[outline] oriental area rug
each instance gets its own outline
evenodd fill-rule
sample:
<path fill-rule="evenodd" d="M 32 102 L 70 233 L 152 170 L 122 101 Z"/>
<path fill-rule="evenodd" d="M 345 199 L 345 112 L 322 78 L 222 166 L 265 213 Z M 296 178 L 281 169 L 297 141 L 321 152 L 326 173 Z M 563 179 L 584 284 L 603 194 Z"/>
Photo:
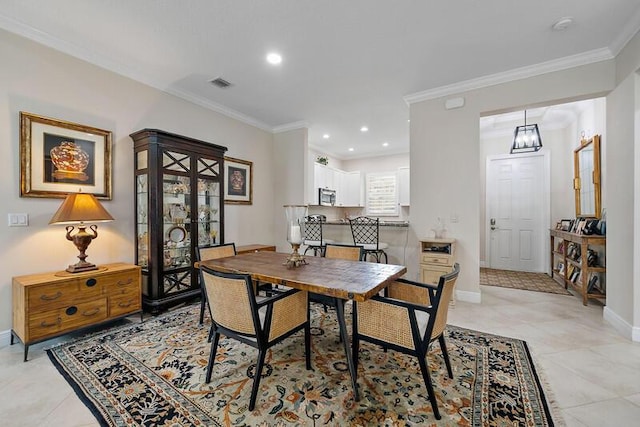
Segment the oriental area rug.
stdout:
<path fill-rule="evenodd" d="M 312 370 L 306 371 L 304 360 L 304 336 L 302 331 L 277 345 L 268 352 L 254 412 L 247 410 L 258 351 L 231 339 L 221 338 L 211 383 L 204 382 L 210 347 L 207 342 L 208 324 L 198 325 L 199 305 L 187 306 L 140 323 L 133 323 L 90 335 L 47 350 L 50 359 L 103 426 L 109 426 L 390 426 L 421 425 L 444 426 L 554 426 L 549 406 L 525 342 L 451 326 L 447 326 L 447 341 L 455 379 L 448 378 L 439 346 L 435 344 L 427 357 L 442 418 L 435 420 L 416 359 L 391 350 L 385 352 L 377 346 L 362 342 L 359 357 L 358 382 L 361 393 L 360 401 L 354 402 L 343 346 L 339 341 L 335 311 L 324 312 L 321 305 L 312 304 Z"/>
<path fill-rule="evenodd" d="M 544 273 L 538 273 L 481 268 L 480 271 L 480 285 L 501 287 L 565 295 L 570 295 L 572 294 L 548 275 Z"/>

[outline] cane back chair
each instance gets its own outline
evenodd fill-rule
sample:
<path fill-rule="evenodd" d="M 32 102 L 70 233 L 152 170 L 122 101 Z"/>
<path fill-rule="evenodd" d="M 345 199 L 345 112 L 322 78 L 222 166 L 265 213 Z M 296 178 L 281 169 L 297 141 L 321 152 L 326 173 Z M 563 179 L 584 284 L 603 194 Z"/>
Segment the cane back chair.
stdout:
<path fill-rule="evenodd" d="M 417 358 L 435 418 L 441 419 L 426 358 L 431 342 L 438 339 L 449 377 L 454 378 L 444 336 L 447 319 L 449 304 L 459 272 L 459 264 L 456 263 L 452 272 L 440 277 L 438 285 L 426 284 L 400 279 L 395 282 L 405 285 L 428 290 L 431 305 L 423 305 L 387 297 L 375 296 L 366 301 L 353 303 L 353 338 L 352 349 L 354 362 L 357 366 L 360 340 L 366 341 L 410 355 Z"/>
<path fill-rule="evenodd" d="M 208 384 L 211 380 L 218 345 L 221 334 L 258 349 L 258 359 L 249 404 L 249 411 L 254 409 L 265 358 L 268 349 L 300 330 L 304 330 L 304 341 L 306 369 L 311 370 L 309 305 L 308 292 L 293 289 L 267 297 L 255 296 L 251 275 L 226 273 L 200 266 L 200 274 L 207 293 L 214 332 L 205 380 Z"/>

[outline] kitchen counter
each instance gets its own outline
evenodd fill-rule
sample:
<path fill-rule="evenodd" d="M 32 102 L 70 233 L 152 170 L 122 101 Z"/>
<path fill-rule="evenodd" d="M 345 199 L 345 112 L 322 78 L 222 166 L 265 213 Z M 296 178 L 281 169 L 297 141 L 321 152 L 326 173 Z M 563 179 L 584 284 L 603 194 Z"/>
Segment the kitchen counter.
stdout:
<path fill-rule="evenodd" d="M 406 228 L 410 225 L 408 221 L 380 221 L 379 225 L 382 227 L 399 227 Z M 350 225 L 349 220 L 329 220 L 324 223 L 326 225 Z"/>

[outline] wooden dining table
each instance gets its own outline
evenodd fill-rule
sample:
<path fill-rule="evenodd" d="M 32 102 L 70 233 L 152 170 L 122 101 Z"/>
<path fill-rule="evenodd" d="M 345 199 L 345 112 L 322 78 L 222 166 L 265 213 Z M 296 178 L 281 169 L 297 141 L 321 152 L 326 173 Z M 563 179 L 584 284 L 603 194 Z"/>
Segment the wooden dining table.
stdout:
<path fill-rule="evenodd" d="M 212 269 L 227 272 L 250 274 L 253 280 L 275 284 L 324 295 L 333 298 L 338 322 L 353 387 L 355 401 L 360 400 L 356 382 L 357 375 L 350 349 L 350 340 L 346 325 L 344 308 L 346 301 L 365 301 L 385 288 L 388 284 L 406 273 L 406 267 L 400 265 L 384 264 L 319 257 L 306 257 L 307 264 L 294 268 L 288 268 L 285 263 L 289 254 L 274 252 L 254 252 L 223 258 L 200 261 L 197 266 L 202 265 Z"/>

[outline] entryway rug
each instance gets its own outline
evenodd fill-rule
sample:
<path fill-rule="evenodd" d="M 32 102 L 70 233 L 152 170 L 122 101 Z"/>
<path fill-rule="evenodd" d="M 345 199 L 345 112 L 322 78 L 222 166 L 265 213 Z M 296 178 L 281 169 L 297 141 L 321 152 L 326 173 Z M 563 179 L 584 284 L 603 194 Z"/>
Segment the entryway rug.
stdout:
<path fill-rule="evenodd" d="M 544 273 L 538 273 L 481 268 L 480 271 L 480 285 L 502 287 L 532 291 L 543 292 L 566 295 L 572 294 L 548 275 Z"/>
<path fill-rule="evenodd" d="M 354 402 L 343 347 L 339 342 L 335 312 L 324 313 L 322 306 L 313 304 L 312 372 L 305 369 L 302 331 L 269 350 L 254 412 L 248 406 L 257 355 L 256 349 L 222 337 L 211 384 L 203 383 L 210 346 L 207 342 L 208 325 L 198 326 L 199 305 L 189 306 L 143 322 L 119 327 L 47 350 L 50 359 L 103 426 L 143 425 L 148 426 L 381 426 L 426 425 L 449 426 L 554 426 L 544 391 L 525 342 L 451 326 L 447 327 L 449 352 L 454 374 L 454 380 L 448 378 L 438 344 L 434 345 L 427 359 L 431 370 L 442 419 L 438 422 L 433 415 L 418 366 L 414 358 L 390 350 L 386 353 L 378 346 L 362 343 L 358 378 L 361 394 L 360 402 Z"/>

